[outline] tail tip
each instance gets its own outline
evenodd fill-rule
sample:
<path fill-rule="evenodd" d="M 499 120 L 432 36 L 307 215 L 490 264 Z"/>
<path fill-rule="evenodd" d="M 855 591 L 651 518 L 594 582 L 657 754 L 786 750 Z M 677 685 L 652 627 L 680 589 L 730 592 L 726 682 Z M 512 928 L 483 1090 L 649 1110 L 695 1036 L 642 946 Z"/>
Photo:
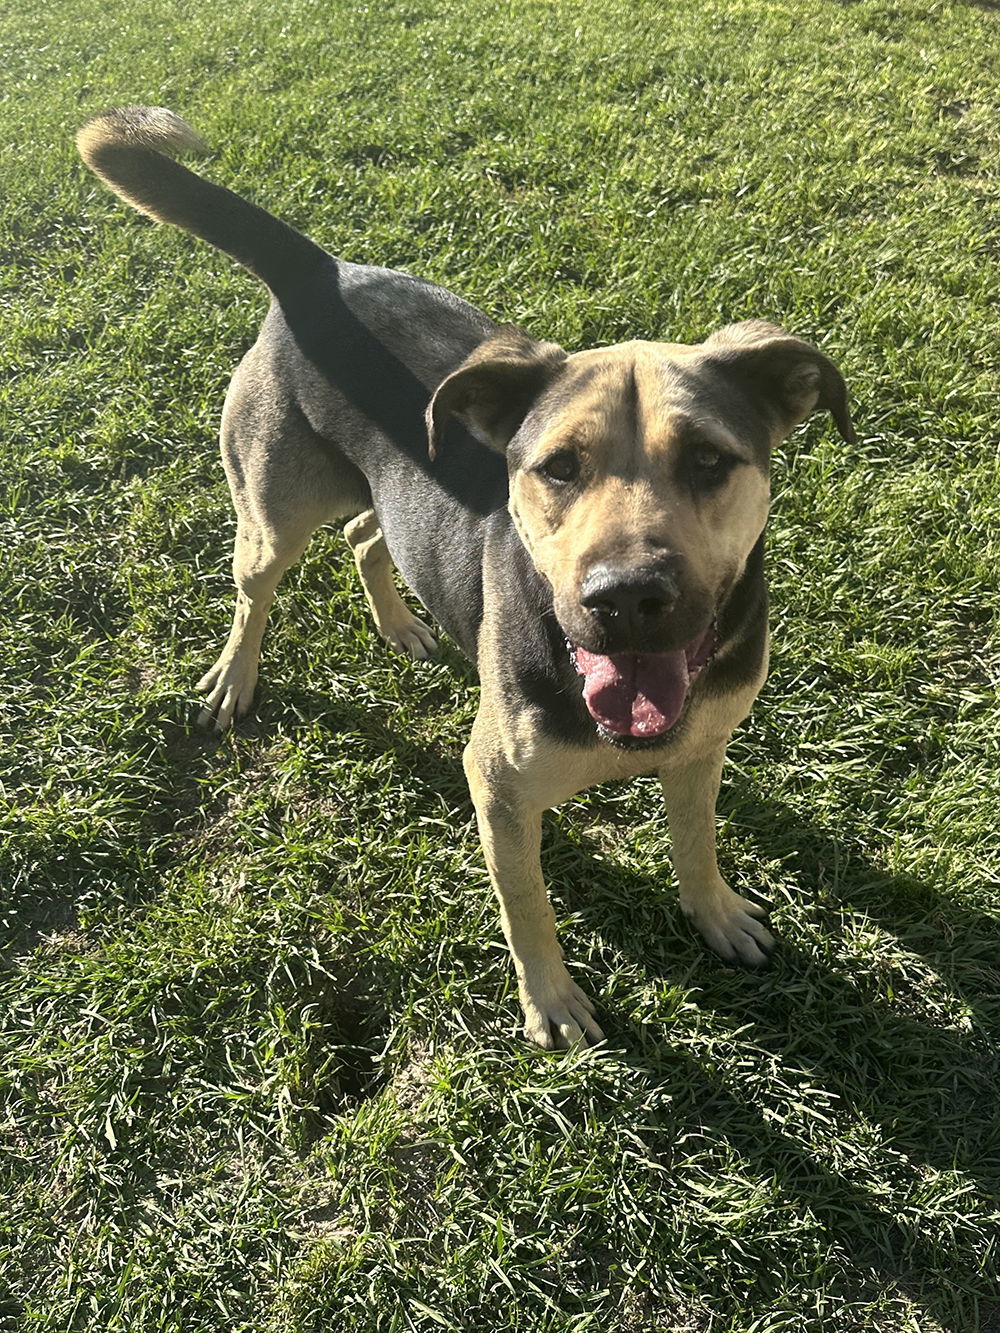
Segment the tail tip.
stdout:
<path fill-rule="evenodd" d="M 89 162 L 96 150 L 111 143 L 138 148 L 144 148 L 173 155 L 185 152 L 208 154 L 211 149 L 187 122 L 166 107 L 131 105 L 102 111 L 91 117 L 81 126 L 76 135 L 76 145 L 83 159 Z"/>

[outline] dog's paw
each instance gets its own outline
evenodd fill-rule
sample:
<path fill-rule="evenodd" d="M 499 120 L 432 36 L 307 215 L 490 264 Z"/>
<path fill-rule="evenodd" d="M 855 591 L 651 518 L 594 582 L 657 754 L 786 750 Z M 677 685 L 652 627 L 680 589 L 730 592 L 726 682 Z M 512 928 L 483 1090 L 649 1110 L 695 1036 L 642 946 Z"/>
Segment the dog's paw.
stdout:
<path fill-rule="evenodd" d="M 438 650 L 436 640 L 428 628 L 414 616 L 408 620 L 383 631 L 387 641 L 396 651 L 410 656 L 417 660 L 427 660 Z"/>
<path fill-rule="evenodd" d="M 765 924 L 766 916 L 764 909 L 736 894 L 722 881 L 716 888 L 696 895 L 681 895 L 681 907 L 686 917 L 700 933 L 710 948 L 726 961 L 752 967 L 764 965 L 777 943 Z"/>
<path fill-rule="evenodd" d="M 207 695 L 204 706 L 200 712 L 197 720 L 199 727 L 212 728 L 221 733 L 230 726 L 234 717 L 244 715 L 251 706 L 257 682 L 258 673 L 256 669 L 249 669 L 237 659 L 221 659 L 198 681 L 197 690 Z"/>
<path fill-rule="evenodd" d="M 593 1017 L 594 1005 L 582 989 L 575 984 L 563 967 L 561 977 L 556 976 L 543 983 L 531 985 L 526 981 L 521 987 L 521 1002 L 525 1017 L 524 1033 L 528 1040 L 547 1050 L 568 1049 L 578 1044 L 595 1045 L 604 1039 L 604 1033 Z"/>

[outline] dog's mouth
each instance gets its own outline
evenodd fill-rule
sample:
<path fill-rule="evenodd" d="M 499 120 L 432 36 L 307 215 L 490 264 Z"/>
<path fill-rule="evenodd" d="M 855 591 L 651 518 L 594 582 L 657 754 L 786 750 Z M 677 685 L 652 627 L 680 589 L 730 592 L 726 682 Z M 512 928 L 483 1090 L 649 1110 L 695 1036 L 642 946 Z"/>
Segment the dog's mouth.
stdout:
<path fill-rule="evenodd" d="M 617 741 L 650 741 L 668 732 L 681 716 L 691 683 L 712 658 L 717 644 L 715 621 L 686 648 L 660 653 L 622 652 L 606 655 L 592 653 L 580 647 L 570 646 L 571 661 L 584 679 L 583 699 L 591 715 L 608 738 Z"/>

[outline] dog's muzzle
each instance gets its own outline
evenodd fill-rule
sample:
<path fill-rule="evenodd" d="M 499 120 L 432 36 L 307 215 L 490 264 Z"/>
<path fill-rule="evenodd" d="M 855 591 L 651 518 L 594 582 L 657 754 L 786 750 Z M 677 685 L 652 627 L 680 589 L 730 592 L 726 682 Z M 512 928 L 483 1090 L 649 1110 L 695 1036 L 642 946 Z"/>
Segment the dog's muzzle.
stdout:
<path fill-rule="evenodd" d="M 661 569 L 641 569 L 623 570 L 601 563 L 589 571 L 580 588 L 579 603 L 599 630 L 607 646 L 637 649 L 647 647 L 654 650 L 666 629 L 680 597 L 680 590 L 673 574 Z"/>

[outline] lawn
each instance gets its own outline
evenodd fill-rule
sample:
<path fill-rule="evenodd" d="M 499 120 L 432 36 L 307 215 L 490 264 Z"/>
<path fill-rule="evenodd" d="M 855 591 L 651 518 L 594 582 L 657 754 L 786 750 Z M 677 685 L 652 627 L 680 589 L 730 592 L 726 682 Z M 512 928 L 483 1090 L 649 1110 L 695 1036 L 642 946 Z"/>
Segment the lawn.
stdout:
<path fill-rule="evenodd" d="M 240 6 L 57 0 L 0 14 L 4 364 L 0 381 L 0 1328 L 5 1333 L 502 1333 L 983 1333 L 1000 1328 L 1000 772 L 996 267 L 1000 41 L 995 5 L 835 0 L 515 0 L 507 6 L 476 0 L 245 0 Z M 820 344 L 849 379 L 860 440 L 850 447 L 818 416 L 776 458 L 769 554 L 774 639 L 770 680 L 733 744 L 719 809 L 721 863 L 730 882 L 769 901 L 781 950 L 764 973 L 729 969 L 679 919 L 656 781 L 594 789 L 548 818 L 544 861 L 571 966 L 599 1000 L 607 1048 L 552 1056 L 528 1047 L 460 766 L 477 685 L 453 647 L 426 665 L 394 658 L 373 633 L 341 534 L 321 533 L 278 594 L 255 713 L 222 740 L 197 731 L 194 688 L 228 630 L 233 522 L 214 440 L 225 385 L 267 306 L 264 291 L 224 255 L 131 213 L 81 167 L 71 133 L 93 111 L 130 100 L 166 104 L 187 117 L 217 151 L 199 168 L 297 224 L 340 256 L 417 272 L 571 350 L 634 337 L 699 340 L 724 322 L 760 315 Z"/>

